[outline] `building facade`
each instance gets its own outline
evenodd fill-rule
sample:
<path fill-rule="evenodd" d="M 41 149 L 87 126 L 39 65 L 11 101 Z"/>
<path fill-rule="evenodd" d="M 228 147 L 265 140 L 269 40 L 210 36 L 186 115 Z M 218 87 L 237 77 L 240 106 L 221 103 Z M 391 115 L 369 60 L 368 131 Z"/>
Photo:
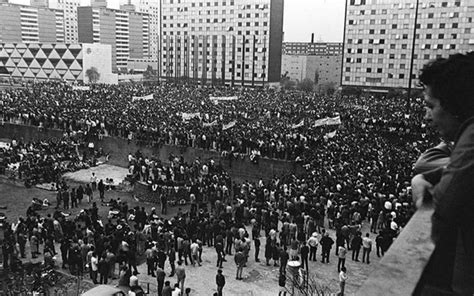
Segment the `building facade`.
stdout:
<path fill-rule="evenodd" d="M 268 82 L 280 81 L 283 31 L 283 0 L 221 0 L 217 1 L 203 0 L 162 0 L 162 9 L 161 61 L 159 71 L 162 78 L 175 78 L 186 77 L 206 83 L 219 83 L 249 85 L 262 85 Z"/>
<path fill-rule="evenodd" d="M 9 43 L 40 43 L 44 42 L 48 43 L 64 42 L 64 24 L 63 22 L 64 16 L 62 12 L 57 10 L 46 8 L 3 3 L 0 6 L 0 42 Z"/>
<path fill-rule="evenodd" d="M 111 49 L 110 45 L 96 44 L 75 44 L 53 43 L 0 43 L 0 73 L 8 73 L 9 77 L 35 81 L 64 80 L 71 82 L 78 82 L 87 81 L 86 70 L 95 67 L 100 75 L 99 82 L 107 83 L 115 78 L 112 74 Z"/>
<path fill-rule="evenodd" d="M 136 11 L 143 13 L 148 14 L 149 20 L 149 51 L 148 49 L 149 59 L 157 60 L 159 56 L 159 48 L 160 48 L 159 44 L 161 11 L 160 6 L 160 0 L 139 0 L 136 6 Z"/>
<path fill-rule="evenodd" d="M 283 45 L 283 54 L 286 55 L 341 55 L 343 48 L 343 43 L 337 42 L 326 43 L 324 42 L 284 42 Z"/>
<path fill-rule="evenodd" d="M 132 11 L 120 10 L 105 8 L 94 8 L 90 7 L 78 7 L 78 38 L 80 43 L 93 43 L 110 44 L 112 47 L 112 61 L 114 72 L 121 71 L 126 71 L 128 58 L 139 59 L 148 57 L 149 41 L 149 25 L 148 14 Z"/>
<path fill-rule="evenodd" d="M 299 82 L 305 79 L 309 79 L 317 85 L 328 85 L 339 86 L 340 82 L 341 68 L 341 61 L 342 55 L 282 55 L 282 76 L 288 77 L 290 80 Z"/>
<path fill-rule="evenodd" d="M 64 17 L 63 21 L 64 25 L 64 37 L 65 43 L 78 43 L 78 28 L 77 9 L 80 4 L 80 0 L 49 0 L 49 7 L 56 10 L 61 11 Z"/>
<path fill-rule="evenodd" d="M 347 0 L 344 36 L 344 48 L 341 85 L 346 86 L 358 86 L 372 89 L 383 88 L 408 88 L 411 74 L 411 87 L 417 87 L 419 71 L 429 60 L 474 50 L 474 0 L 369 0 Z M 414 68 L 410 71 L 412 58 Z M 414 48 L 412 56 L 413 42 Z"/>

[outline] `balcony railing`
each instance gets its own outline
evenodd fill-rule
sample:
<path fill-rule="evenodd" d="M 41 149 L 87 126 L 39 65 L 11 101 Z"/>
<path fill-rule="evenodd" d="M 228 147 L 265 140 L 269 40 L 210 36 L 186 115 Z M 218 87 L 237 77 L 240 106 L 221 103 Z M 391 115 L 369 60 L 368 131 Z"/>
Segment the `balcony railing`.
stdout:
<path fill-rule="evenodd" d="M 435 288 L 431 283 L 437 283 L 436 276 L 447 277 L 443 272 L 445 266 L 437 266 L 431 262 L 429 266 L 428 264 L 436 247 L 430 238 L 431 232 L 431 217 L 434 210 L 432 204 L 425 204 L 416 212 L 382 259 L 356 293 L 359 296 L 398 295 L 402 296 L 413 295 L 419 296 L 454 295 L 474 295 L 474 262 L 468 261 L 458 238 L 454 264 L 453 289 L 451 293 Z"/>

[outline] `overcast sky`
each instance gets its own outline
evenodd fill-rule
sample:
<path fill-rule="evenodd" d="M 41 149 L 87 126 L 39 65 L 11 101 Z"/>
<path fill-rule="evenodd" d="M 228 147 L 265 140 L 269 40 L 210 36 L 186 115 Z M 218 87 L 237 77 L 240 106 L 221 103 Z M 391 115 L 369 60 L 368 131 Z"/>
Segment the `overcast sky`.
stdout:
<path fill-rule="evenodd" d="M 342 42 L 343 36 L 343 29 L 345 0 L 284 0 L 285 4 L 284 9 L 284 42 L 290 42 L 299 41 L 308 43 L 311 39 L 311 33 L 315 33 L 315 41 L 336 42 Z M 126 0 L 108 0 L 109 7 L 118 8 L 120 3 L 126 3 Z M 30 0 L 11 0 L 11 2 L 23 4 L 29 4 Z M 90 0 L 81 0 L 82 5 L 90 4 Z"/>

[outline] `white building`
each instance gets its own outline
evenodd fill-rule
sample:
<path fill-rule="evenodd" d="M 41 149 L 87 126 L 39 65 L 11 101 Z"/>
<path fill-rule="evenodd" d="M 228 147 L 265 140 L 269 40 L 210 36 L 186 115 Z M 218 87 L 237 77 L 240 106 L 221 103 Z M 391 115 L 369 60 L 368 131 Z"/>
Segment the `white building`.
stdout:
<path fill-rule="evenodd" d="M 232 0 L 220 1 L 198 0 L 162 0 L 162 23 L 160 76 L 167 78 L 186 77 L 206 83 L 220 83 L 250 85 L 259 85 L 280 80 L 283 30 L 283 0 Z"/>
<path fill-rule="evenodd" d="M 80 0 L 50 0 L 49 4 L 50 8 L 53 8 L 62 11 L 64 16 L 64 30 L 65 38 L 64 36 L 65 43 L 78 43 L 78 25 L 77 12 L 77 8 L 80 4 Z"/>
<path fill-rule="evenodd" d="M 416 15 L 416 0 L 348 0 L 346 11 L 342 82 L 342 86 L 359 86 L 369 88 L 408 88 L 409 84 L 415 22 L 417 20 L 413 60 L 412 87 L 416 87 L 418 82 L 418 74 L 421 68 L 430 60 L 441 57 L 447 57 L 452 54 L 463 53 L 474 50 L 474 0 L 419 0 L 418 13 Z"/>

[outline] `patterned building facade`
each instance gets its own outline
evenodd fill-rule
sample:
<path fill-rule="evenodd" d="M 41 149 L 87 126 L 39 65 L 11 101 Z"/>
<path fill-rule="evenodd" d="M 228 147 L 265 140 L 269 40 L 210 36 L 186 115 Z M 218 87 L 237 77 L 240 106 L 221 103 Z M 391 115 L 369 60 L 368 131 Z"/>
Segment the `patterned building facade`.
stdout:
<path fill-rule="evenodd" d="M 63 13 L 64 19 L 63 21 L 64 25 L 64 37 L 65 43 L 78 43 L 78 28 L 77 9 L 80 4 L 80 0 L 49 0 L 49 7 L 55 9 Z"/>
<path fill-rule="evenodd" d="M 408 88 L 410 77 L 411 60 L 413 57 L 412 87 L 416 87 L 418 82 L 418 74 L 423 65 L 430 60 L 441 57 L 447 57 L 452 54 L 474 50 L 474 0 L 346 0 L 346 7 L 345 30 L 342 75 L 341 82 L 343 86 L 358 86 L 372 88 Z M 412 57 L 413 36 L 415 41 L 414 53 Z"/>
<path fill-rule="evenodd" d="M 250 85 L 262 85 L 267 82 L 280 81 L 283 28 L 283 0 L 162 0 L 162 22 L 160 76 L 167 78 L 173 78 L 186 77 L 206 83 L 220 83 Z"/>
<path fill-rule="evenodd" d="M 27 80 L 54 80 L 59 79 L 71 82 L 77 82 L 86 80 L 85 73 L 88 68 L 95 67 L 101 76 L 99 82 L 107 82 L 111 75 L 111 49 L 110 45 L 95 44 L 75 44 L 53 43 L 0 43 L 0 73 L 6 73 L 13 78 L 21 78 Z"/>

